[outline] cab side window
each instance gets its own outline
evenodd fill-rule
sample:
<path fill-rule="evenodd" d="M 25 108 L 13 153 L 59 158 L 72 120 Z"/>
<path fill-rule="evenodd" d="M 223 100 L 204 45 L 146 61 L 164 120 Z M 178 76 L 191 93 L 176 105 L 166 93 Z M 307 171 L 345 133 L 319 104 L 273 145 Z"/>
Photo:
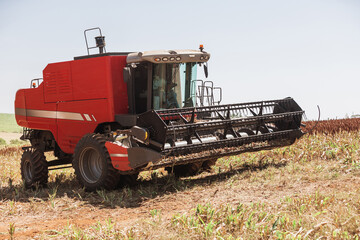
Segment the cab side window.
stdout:
<path fill-rule="evenodd" d="M 134 70 L 134 86 L 135 106 L 135 113 L 137 114 L 142 113 L 147 111 L 147 102 L 148 86 L 147 81 L 148 83 L 148 65 L 144 64 L 139 64 Z"/>

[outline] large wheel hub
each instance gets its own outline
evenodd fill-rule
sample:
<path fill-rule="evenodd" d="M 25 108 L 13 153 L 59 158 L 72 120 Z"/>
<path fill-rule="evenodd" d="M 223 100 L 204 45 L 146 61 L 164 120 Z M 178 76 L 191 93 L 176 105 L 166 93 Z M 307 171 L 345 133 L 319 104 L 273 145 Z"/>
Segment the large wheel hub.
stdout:
<path fill-rule="evenodd" d="M 98 181 L 101 177 L 103 168 L 102 163 L 102 159 L 99 152 L 94 148 L 92 147 L 87 147 L 85 148 L 84 148 L 80 155 L 79 160 L 79 169 L 81 174 L 86 181 L 90 183 L 94 183 Z"/>

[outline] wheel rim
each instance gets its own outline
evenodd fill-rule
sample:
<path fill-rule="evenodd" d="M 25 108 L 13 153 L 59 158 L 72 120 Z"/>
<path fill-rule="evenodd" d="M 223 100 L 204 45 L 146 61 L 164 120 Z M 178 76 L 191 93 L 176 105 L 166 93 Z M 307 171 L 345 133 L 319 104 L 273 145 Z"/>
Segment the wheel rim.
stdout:
<path fill-rule="evenodd" d="M 99 153 L 96 149 L 91 147 L 86 147 L 81 153 L 79 159 L 79 169 L 81 174 L 85 180 L 89 183 L 93 183 L 97 182 L 100 178 L 102 174 L 102 159 Z"/>
<path fill-rule="evenodd" d="M 24 177 L 26 182 L 31 182 L 33 178 L 32 169 L 32 165 L 29 159 L 27 159 L 24 163 Z"/>

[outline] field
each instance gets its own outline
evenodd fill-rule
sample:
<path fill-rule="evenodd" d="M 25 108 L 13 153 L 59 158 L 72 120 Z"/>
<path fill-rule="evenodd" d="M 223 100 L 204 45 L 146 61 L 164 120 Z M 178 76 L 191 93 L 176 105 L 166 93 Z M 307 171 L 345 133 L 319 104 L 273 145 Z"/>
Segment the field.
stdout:
<path fill-rule="evenodd" d="M 13 114 L 0 113 L 0 132 L 17 133 L 18 133 L 22 132 L 22 128 L 18 126 L 15 120 L 15 115 Z"/>
<path fill-rule="evenodd" d="M 1 147 L 0 152 L 0 239 L 27 239 L 31 238 L 50 239 L 359 239 L 360 233 L 360 131 L 352 129 L 339 131 L 317 131 L 304 136 L 292 146 L 273 150 L 247 154 L 219 159 L 211 171 L 192 177 L 178 179 L 162 170 L 151 172 L 142 172 L 136 184 L 111 191 L 86 192 L 78 185 L 71 169 L 50 171 L 49 187 L 44 189 L 25 190 L 21 182 L 19 167 L 22 149 L 18 146 Z"/>
<path fill-rule="evenodd" d="M 0 146 L 3 145 L 10 144 L 15 145 L 21 144 L 25 143 L 19 140 L 19 139 L 22 134 L 22 128 L 18 126 L 15 119 L 15 115 L 13 114 L 0 113 Z"/>
<path fill-rule="evenodd" d="M 311 121 L 305 122 L 305 127 L 304 131 L 309 133 L 312 134 L 316 134 L 320 133 L 325 134 L 332 134 L 344 131 L 350 132 L 353 131 L 359 131 L 360 129 L 360 118 L 349 118 L 345 119 L 335 119 L 329 120 L 315 121 Z"/>

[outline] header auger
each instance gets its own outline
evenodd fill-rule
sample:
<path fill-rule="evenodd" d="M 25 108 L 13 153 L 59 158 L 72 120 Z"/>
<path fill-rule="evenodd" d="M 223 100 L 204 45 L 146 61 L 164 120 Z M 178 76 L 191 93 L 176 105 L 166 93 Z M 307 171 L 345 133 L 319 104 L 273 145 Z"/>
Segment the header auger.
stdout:
<path fill-rule="evenodd" d="M 303 135 L 300 126 L 304 112 L 292 98 L 277 100 L 221 105 L 222 90 L 211 82 L 197 79 L 197 70 L 203 68 L 208 75 L 207 62 L 210 56 L 201 45 L 200 50 L 166 50 L 125 53 L 114 53 L 105 51 L 105 38 L 98 27 L 84 31 L 88 55 L 75 58 L 71 61 L 48 64 L 43 73 L 43 79 L 32 80 L 30 89 L 22 89 L 17 92 L 15 102 L 15 111 L 17 123 L 25 128 L 22 139 L 30 139 L 31 146 L 25 147 L 20 169 L 26 186 L 31 187 L 37 184 L 46 184 L 49 170 L 73 166 L 78 181 L 89 190 L 103 188 L 112 189 L 127 177 L 134 180 L 139 172 L 162 167 L 179 175 L 191 175 L 208 168 L 220 157 L 290 145 Z M 86 35 L 90 31 L 99 31 L 100 36 L 96 37 L 96 47 L 89 47 Z M 44 152 L 53 151 L 56 159 L 49 161 L 45 159 Z M 98 48 L 100 53 L 91 55 L 89 49 Z"/>

